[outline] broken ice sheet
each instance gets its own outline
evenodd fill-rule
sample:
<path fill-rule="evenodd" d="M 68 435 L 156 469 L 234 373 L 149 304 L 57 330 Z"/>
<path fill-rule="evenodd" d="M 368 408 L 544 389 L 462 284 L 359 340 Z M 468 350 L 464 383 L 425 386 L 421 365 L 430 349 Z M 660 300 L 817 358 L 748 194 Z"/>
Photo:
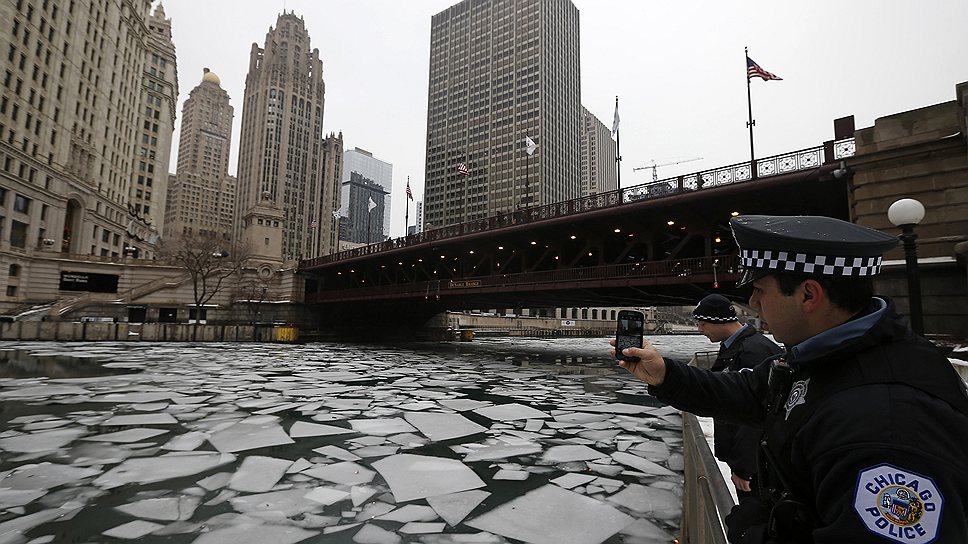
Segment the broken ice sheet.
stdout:
<path fill-rule="evenodd" d="M 331 445 L 313 449 L 312 451 L 331 458 L 346 461 L 356 461 L 361 459 L 360 457 L 344 449 Z"/>
<path fill-rule="evenodd" d="M 493 405 L 491 402 L 480 401 L 468 399 L 443 399 L 436 402 L 447 408 L 458 411 L 469 411 Z"/>
<path fill-rule="evenodd" d="M 370 482 L 376 473 L 354 462 L 341 462 L 325 466 L 305 470 L 302 474 L 344 485 L 356 485 Z"/>
<path fill-rule="evenodd" d="M 474 412 L 490 419 L 498 421 L 511 421 L 521 419 L 540 419 L 552 417 L 550 415 L 525 405 L 513 403 L 475 409 Z"/>
<path fill-rule="evenodd" d="M 101 474 L 100 470 L 89 468 L 82 468 L 60 464 L 44 462 L 36 465 L 25 465 L 8 473 L 0 482 L 0 488 L 19 490 L 30 490 L 49 489 L 70 483 L 75 483 L 87 478 Z"/>
<path fill-rule="evenodd" d="M 38 498 L 47 494 L 46 489 L 27 489 L 23 490 L 5 489 L 0 489 L 0 510 L 18 507 L 28 504 Z"/>
<path fill-rule="evenodd" d="M 370 435 L 383 436 L 400 433 L 415 432 L 416 430 L 404 420 L 399 418 L 385 418 L 383 419 L 361 419 L 351 420 L 350 422 L 354 430 L 358 432 Z"/>
<path fill-rule="evenodd" d="M 606 456 L 604 454 L 588 446 L 580 445 L 560 445 L 553 446 L 547 450 L 543 456 L 543 461 L 555 463 L 596 460 Z"/>
<path fill-rule="evenodd" d="M 419 431 L 432 440 L 437 441 L 443 441 L 484 432 L 486 428 L 471 421 L 459 414 L 426 412 L 405 413 L 406 421 L 416 427 Z"/>
<path fill-rule="evenodd" d="M 317 487 L 304 495 L 304 497 L 311 500 L 327 506 L 346 499 L 350 496 L 349 492 L 329 487 Z"/>
<path fill-rule="evenodd" d="M 146 499 L 115 507 L 120 511 L 134 517 L 147 519 L 167 521 L 187 520 L 191 518 L 200 501 L 198 497 L 184 497 L 170 497 Z"/>
<path fill-rule="evenodd" d="M 210 435 L 207 433 L 196 431 L 191 431 L 174 437 L 161 447 L 162 449 L 174 451 L 191 451 L 196 449 L 204 443 L 208 439 Z"/>
<path fill-rule="evenodd" d="M 504 480 L 521 481 L 526 480 L 529 476 L 529 472 L 520 470 L 513 470 L 501 469 L 491 478 L 494 480 Z"/>
<path fill-rule="evenodd" d="M 566 489 L 570 489 L 587 483 L 598 478 L 597 476 L 585 474 L 569 473 L 549 481 Z"/>
<path fill-rule="evenodd" d="M 639 470 L 646 473 L 661 476 L 674 476 L 676 473 L 651 461 L 626 452 L 614 452 L 611 456 L 614 460 L 622 464 Z"/>
<path fill-rule="evenodd" d="M 228 499 L 234 509 L 238 512 L 255 515 L 267 512 L 279 512 L 282 516 L 290 518 L 299 514 L 310 512 L 320 512 L 325 508 L 322 504 L 305 498 L 308 489 L 292 489 L 234 497 Z"/>
<path fill-rule="evenodd" d="M 293 438 L 339 435 L 344 434 L 352 434 L 359 431 L 343 427 L 321 424 L 310 423 L 301 421 L 296 421 L 289 430 L 289 435 Z"/>
<path fill-rule="evenodd" d="M 463 458 L 464 462 L 469 462 L 491 460 L 498 460 L 512 457 L 528 455 L 540 452 L 542 448 L 540 445 L 532 442 L 527 442 L 516 444 L 509 444 L 505 442 L 495 442 L 471 449 L 467 448 L 471 451 Z"/>
<path fill-rule="evenodd" d="M 411 522 L 404 525 L 400 530 L 401 533 L 408 534 L 425 534 L 440 533 L 444 531 L 446 524 L 442 523 Z"/>
<path fill-rule="evenodd" d="M 682 499 L 672 492 L 664 489 L 632 483 L 621 491 L 607 498 L 606 500 L 652 518 L 673 520 L 681 517 Z"/>
<path fill-rule="evenodd" d="M 103 532 L 103 535 L 110 537 L 128 540 L 139 539 L 165 526 L 159 524 L 140 520 L 135 520 L 113 528 Z"/>
<path fill-rule="evenodd" d="M 161 429 L 142 428 L 140 429 L 133 429 L 84 437 L 80 440 L 89 441 L 123 443 L 129 443 L 136 442 L 157 436 L 169 432 L 169 431 Z"/>
<path fill-rule="evenodd" d="M 375 517 L 376 520 L 393 521 L 404 523 L 422 521 L 433 521 L 437 519 L 438 515 L 432 507 L 412 504 L 408 504 L 389 512 Z"/>
<path fill-rule="evenodd" d="M 368 523 L 355 534 L 352 540 L 359 544 L 397 544 L 402 541 L 401 536 L 372 524 Z"/>
<path fill-rule="evenodd" d="M 387 482 L 396 501 L 401 502 L 484 487 L 484 482 L 468 467 L 459 461 L 452 459 L 406 454 L 400 454 L 376 461 L 372 465 Z"/>
<path fill-rule="evenodd" d="M 472 511 L 492 493 L 481 490 L 470 490 L 467 491 L 428 497 L 427 501 L 440 517 L 452 526 L 457 526 Z"/>
<path fill-rule="evenodd" d="M 103 423 L 104 426 L 130 426 L 153 425 L 178 424 L 177 420 L 169 414 L 165 413 L 151 413 L 149 414 L 119 415 L 112 417 Z"/>
<path fill-rule="evenodd" d="M 529 492 L 467 522 L 471 527 L 536 544 L 596 544 L 601 543 L 633 522 L 633 518 L 602 502 L 552 485 L 546 485 Z"/>
<path fill-rule="evenodd" d="M 268 492 L 280 480 L 292 464 L 290 460 L 253 455 L 245 458 L 239 468 L 232 477 L 228 485 L 230 489 L 246 492 Z"/>
<path fill-rule="evenodd" d="M 262 544 L 266 543 L 279 544 L 294 544 L 318 535 L 319 531 L 310 531 L 287 525 L 264 524 L 266 525 L 243 524 L 219 529 L 206 533 L 201 534 L 192 544 Z"/>
<path fill-rule="evenodd" d="M 257 416 L 243 420 L 213 434 L 208 440 L 221 452 L 228 453 L 284 444 L 291 444 L 295 442 L 287 435 L 279 424 L 277 418 L 273 416 Z"/>
<path fill-rule="evenodd" d="M 34 433 L 21 434 L 0 439 L 0 449 L 18 453 L 38 453 L 56 450 L 72 442 L 87 433 L 86 429 L 73 428 L 69 429 L 59 429 Z"/>
<path fill-rule="evenodd" d="M 97 486 L 108 489 L 131 483 L 137 483 L 146 484 L 201 473 L 234 461 L 236 456 L 229 454 L 221 454 L 209 452 L 201 453 L 172 453 L 156 457 L 127 459 L 120 465 L 103 474 L 92 483 Z"/>

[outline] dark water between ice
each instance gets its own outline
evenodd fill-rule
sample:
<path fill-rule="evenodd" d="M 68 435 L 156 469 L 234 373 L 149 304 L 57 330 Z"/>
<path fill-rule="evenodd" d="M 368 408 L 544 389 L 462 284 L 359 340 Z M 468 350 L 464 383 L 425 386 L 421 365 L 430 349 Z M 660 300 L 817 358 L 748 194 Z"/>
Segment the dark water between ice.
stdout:
<path fill-rule="evenodd" d="M 472 526 L 467 523 L 543 487 L 557 487 L 549 481 L 570 473 L 600 478 L 570 489 L 567 497 L 588 497 L 638 521 L 606 539 L 547 534 L 562 542 L 668 542 L 677 529 L 681 482 L 681 453 L 678 415 L 662 410 L 641 384 L 618 371 L 606 355 L 607 339 L 485 339 L 467 343 L 388 345 L 307 344 L 302 346 L 242 344 L 0 343 L 0 542 L 120 542 L 102 533 L 140 535 L 137 542 L 238 543 L 257 536 L 267 542 L 407 542 L 516 541 Z M 297 472 L 283 475 L 267 490 L 265 508 L 247 509 L 236 501 L 262 492 L 231 490 L 252 485 L 240 467 L 250 456 L 305 463 L 311 471 L 343 461 L 312 450 L 331 445 L 360 454 L 357 464 L 370 470 L 380 460 L 402 453 L 459 461 L 488 446 L 511 444 L 534 448 L 520 455 L 464 462 L 490 494 L 457 524 L 444 526 L 422 498 L 398 503 L 382 471 L 363 484 L 343 484 Z M 369 431 L 288 439 L 293 443 L 265 445 L 292 431 L 297 421 L 347 428 L 365 422 L 405 422 L 417 412 L 458 414 L 485 430 L 445 440 L 428 439 L 439 429 Z M 273 439 L 255 437 L 251 446 L 232 451 L 230 461 L 187 475 L 165 476 L 180 469 L 172 453 L 218 457 L 214 436 L 232 434 L 242 421 L 266 422 L 276 432 Z M 331 492 L 373 490 L 372 495 L 355 507 L 348 497 L 329 505 L 303 500 L 296 506 L 273 503 L 272 492 L 308 492 L 319 487 Z M 454 401 L 530 407 L 546 415 L 500 420 L 457 406 Z M 662 352 L 681 359 L 711 346 L 702 336 L 653 337 Z M 601 460 L 549 460 L 549 451 L 562 452 L 582 445 L 601 453 Z M 675 475 L 655 474 L 616 461 L 616 452 L 630 452 Z M 104 442 L 97 436 L 141 429 L 163 434 L 129 441 Z M 638 413 L 587 412 L 608 404 L 645 410 Z M 220 473 L 234 484 L 200 486 L 198 482 Z M 132 505 L 160 505 L 155 514 L 117 510 Z M 114 419 L 120 416 L 147 416 L 158 420 L 141 424 Z M 155 499 L 179 502 L 173 516 Z M 162 460 L 143 469 L 133 463 L 147 459 Z M 200 437 L 194 448 L 175 440 Z M 564 502 L 562 509 L 582 507 Z"/>

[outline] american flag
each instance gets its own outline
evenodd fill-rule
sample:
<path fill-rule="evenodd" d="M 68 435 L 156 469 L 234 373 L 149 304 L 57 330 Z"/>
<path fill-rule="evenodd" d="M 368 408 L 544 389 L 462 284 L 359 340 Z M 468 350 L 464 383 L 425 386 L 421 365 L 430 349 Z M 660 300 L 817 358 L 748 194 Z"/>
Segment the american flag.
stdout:
<path fill-rule="evenodd" d="M 406 188 L 406 195 L 409 200 L 414 200 L 413 194 L 410 187 L 409 183 L 409 179 Z"/>
<path fill-rule="evenodd" d="M 468 176 L 470 175 L 470 171 L 468 167 L 465 163 L 459 163 L 457 167 L 457 169 L 458 173 L 464 176 Z"/>
<path fill-rule="evenodd" d="M 781 80 L 783 79 L 761 68 L 757 63 L 747 56 L 746 58 L 747 62 L 747 75 L 748 79 L 752 79 L 754 77 L 759 77 L 765 81 L 774 80 Z"/>

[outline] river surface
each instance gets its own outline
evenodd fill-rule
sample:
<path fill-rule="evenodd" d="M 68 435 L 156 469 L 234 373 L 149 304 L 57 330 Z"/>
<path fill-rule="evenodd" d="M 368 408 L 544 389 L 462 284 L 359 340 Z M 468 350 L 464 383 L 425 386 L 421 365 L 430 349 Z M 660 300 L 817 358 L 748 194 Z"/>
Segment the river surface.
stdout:
<path fill-rule="evenodd" d="M 607 339 L 480 338 L 468 343 L 354 344 L 318 343 L 301 345 L 0 342 L 0 542 L 146 542 L 220 544 L 321 542 L 373 544 L 474 542 L 625 543 L 671 542 L 679 527 L 682 482 L 681 417 L 648 395 L 645 386 L 616 367 L 607 356 Z M 700 336 L 661 336 L 649 338 L 665 355 L 684 359 L 715 346 Z"/>

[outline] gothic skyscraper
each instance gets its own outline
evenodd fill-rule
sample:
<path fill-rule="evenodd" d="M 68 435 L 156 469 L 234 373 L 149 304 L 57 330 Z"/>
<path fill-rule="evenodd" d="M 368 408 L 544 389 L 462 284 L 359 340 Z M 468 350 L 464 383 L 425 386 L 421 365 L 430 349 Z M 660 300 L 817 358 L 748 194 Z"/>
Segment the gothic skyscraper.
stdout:
<path fill-rule="evenodd" d="M 430 63 L 426 150 L 425 227 L 435 228 L 525 207 L 543 205 L 580 196 L 580 95 L 579 12 L 570 0 L 465 0 L 433 16 L 431 24 Z M 533 155 L 526 154 L 528 136 L 538 145 Z"/>
<path fill-rule="evenodd" d="M 253 210 L 278 209 L 282 215 L 280 259 L 287 261 L 331 253 L 335 242 L 333 207 L 338 198 L 342 149 L 341 137 L 323 138 L 324 84 L 319 50 L 311 48 L 310 37 L 303 19 L 291 12 L 280 14 L 274 27 L 270 27 L 263 47 L 252 45 L 244 95 L 238 171 L 238 196 L 236 214 L 236 228 L 263 231 L 264 219 Z M 272 236 L 250 236 L 250 243 L 272 245 Z M 338 154 L 328 152 L 335 146 L 339 147 Z"/>

